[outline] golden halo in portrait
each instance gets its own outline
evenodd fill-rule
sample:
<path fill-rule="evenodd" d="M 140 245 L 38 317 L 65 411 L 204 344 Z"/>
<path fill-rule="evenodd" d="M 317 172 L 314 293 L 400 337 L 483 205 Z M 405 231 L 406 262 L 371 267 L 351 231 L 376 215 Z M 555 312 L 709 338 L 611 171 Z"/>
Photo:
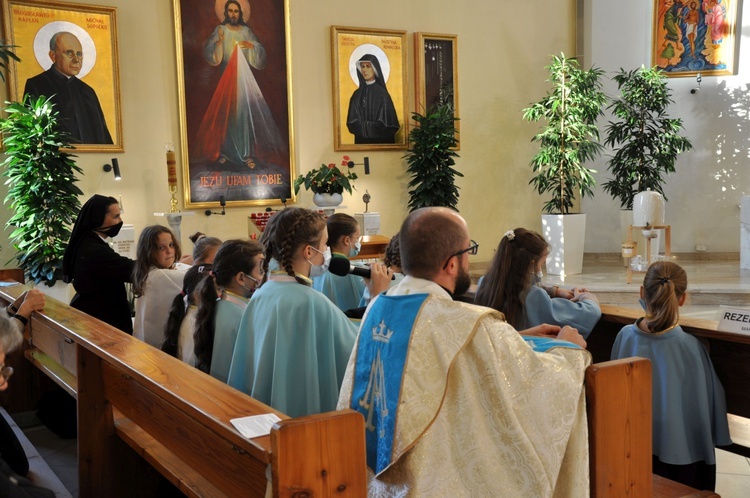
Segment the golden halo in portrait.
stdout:
<path fill-rule="evenodd" d="M 79 26 L 71 22 L 65 21 L 53 21 L 43 26 L 39 29 L 34 37 L 33 46 L 35 57 L 41 68 L 46 71 L 53 65 L 49 55 L 50 51 L 50 40 L 55 33 L 62 32 L 69 32 L 76 36 L 82 45 L 82 51 L 84 55 L 79 74 L 76 76 L 80 79 L 84 78 L 95 66 L 97 55 L 96 47 L 92 38 L 86 30 Z"/>
<path fill-rule="evenodd" d="M 227 0 L 215 0 L 215 9 L 216 15 L 220 22 L 224 22 L 225 18 L 224 11 Z M 232 0 L 238 3 L 241 7 L 244 22 L 248 23 L 250 15 L 251 9 L 250 5 L 248 0 Z"/>
<path fill-rule="evenodd" d="M 357 74 L 357 70 L 356 63 L 361 57 L 367 54 L 374 55 L 378 60 L 383 74 L 381 76 L 384 82 L 388 81 L 390 74 L 390 63 L 385 53 L 381 47 L 373 44 L 363 44 L 356 47 L 349 58 L 349 73 L 355 85 L 359 86 L 359 80 Z"/>

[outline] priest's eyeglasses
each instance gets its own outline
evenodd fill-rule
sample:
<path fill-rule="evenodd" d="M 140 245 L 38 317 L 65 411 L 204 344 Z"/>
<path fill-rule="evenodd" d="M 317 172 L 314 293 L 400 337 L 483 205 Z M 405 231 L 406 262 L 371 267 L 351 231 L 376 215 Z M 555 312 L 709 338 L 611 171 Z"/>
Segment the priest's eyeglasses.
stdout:
<path fill-rule="evenodd" d="M 69 59 L 73 59 L 74 57 L 79 59 L 83 57 L 85 55 L 80 51 L 68 50 L 63 52 L 62 53 Z"/>
<path fill-rule="evenodd" d="M 446 261 L 445 265 L 443 266 L 443 270 L 446 269 L 450 261 L 454 257 L 461 256 L 462 254 L 467 253 L 471 255 L 476 255 L 478 252 L 478 243 L 471 239 L 471 244 L 469 248 L 460 251 L 451 255 Z"/>

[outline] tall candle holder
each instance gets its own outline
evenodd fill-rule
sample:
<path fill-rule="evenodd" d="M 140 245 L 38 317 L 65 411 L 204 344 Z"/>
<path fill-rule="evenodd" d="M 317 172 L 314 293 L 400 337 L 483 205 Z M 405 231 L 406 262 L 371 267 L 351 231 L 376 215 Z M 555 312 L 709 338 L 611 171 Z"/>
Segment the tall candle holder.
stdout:
<path fill-rule="evenodd" d="M 168 173 L 168 179 L 169 191 L 171 195 L 170 204 L 170 213 L 178 213 L 178 201 L 176 197 L 177 189 L 177 183 L 176 164 L 175 153 L 173 144 L 166 144 L 166 158 Z"/>

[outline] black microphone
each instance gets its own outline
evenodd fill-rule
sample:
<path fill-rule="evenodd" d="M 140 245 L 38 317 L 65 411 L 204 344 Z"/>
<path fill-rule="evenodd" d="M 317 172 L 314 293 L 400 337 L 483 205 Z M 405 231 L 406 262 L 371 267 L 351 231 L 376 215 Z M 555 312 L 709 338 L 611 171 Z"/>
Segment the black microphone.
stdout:
<path fill-rule="evenodd" d="M 361 267 L 352 265 L 348 259 L 340 257 L 333 257 L 330 262 L 328 269 L 330 273 L 342 277 L 351 274 L 365 278 L 371 278 L 371 269 L 367 267 Z M 395 280 L 395 275 L 390 279 Z"/>

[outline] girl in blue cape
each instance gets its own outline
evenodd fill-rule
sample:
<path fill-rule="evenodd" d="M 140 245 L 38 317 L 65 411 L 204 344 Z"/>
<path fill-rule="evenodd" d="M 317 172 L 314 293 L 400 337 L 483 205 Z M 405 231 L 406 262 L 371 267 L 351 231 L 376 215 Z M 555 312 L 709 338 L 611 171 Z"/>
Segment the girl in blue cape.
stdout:
<path fill-rule="evenodd" d="M 325 221 L 318 213 L 302 208 L 287 208 L 274 215 L 272 228 L 264 236 L 266 252 L 266 267 L 279 268 L 266 276 L 267 280 L 252 296 L 241 319 L 228 376 L 228 384 L 293 417 L 335 410 L 340 387 L 357 332 L 357 327 L 325 296 L 312 288 L 311 276 L 321 275 L 330 259 L 330 250 L 327 246 L 328 233 Z"/>
<path fill-rule="evenodd" d="M 313 288 L 321 292 L 327 297 L 341 310 L 345 311 L 367 305 L 361 301 L 366 287 L 362 277 L 351 274 L 344 276 L 334 275 L 327 270 L 321 275 L 313 278 Z M 332 253 L 332 258 L 339 258 L 348 259 L 358 256 L 361 247 L 360 226 L 352 216 L 342 213 L 337 213 L 328 217 L 327 223 L 328 237 L 328 245 Z"/>
<path fill-rule="evenodd" d="M 566 290 L 556 286 L 546 287 L 541 284 L 542 268 L 549 252 L 548 244 L 540 234 L 523 228 L 516 228 L 505 233 L 500 242 L 487 274 L 480 280 L 474 304 L 493 308 L 503 313 L 507 322 L 520 331 L 544 324 L 575 327 L 586 340 L 600 318 L 601 314 L 597 298 L 586 290 L 577 288 Z"/>
<path fill-rule="evenodd" d="M 241 318 L 250 297 L 263 278 L 262 262 L 264 258 L 262 245 L 253 240 L 229 240 L 222 245 L 215 257 L 210 278 L 203 280 L 196 290 L 198 305 L 195 328 L 195 367 L 226 383 Z"/>
<path fill-rule="evenodd" d="M 731 445 L 729 433 L 724 390 L 715 372 L 707 351 L 695 337 L 684 332 L 678 324 L 680 306 L 684 304 L 686 297 L 687 279 L 685 271 L 676 263 L 661 261 L 653 264 L 649 267 L 640 290 L 641 297 L 645 302 L 646 314 L 634 324 L 625 326 L 618 334 L 611 353 L 612 359 L 636 356 L 648 358 L 652 363 L 652 387 L 653 473 L 701 490 L 714 490 L 716 478 L 715 446 Z"/>

